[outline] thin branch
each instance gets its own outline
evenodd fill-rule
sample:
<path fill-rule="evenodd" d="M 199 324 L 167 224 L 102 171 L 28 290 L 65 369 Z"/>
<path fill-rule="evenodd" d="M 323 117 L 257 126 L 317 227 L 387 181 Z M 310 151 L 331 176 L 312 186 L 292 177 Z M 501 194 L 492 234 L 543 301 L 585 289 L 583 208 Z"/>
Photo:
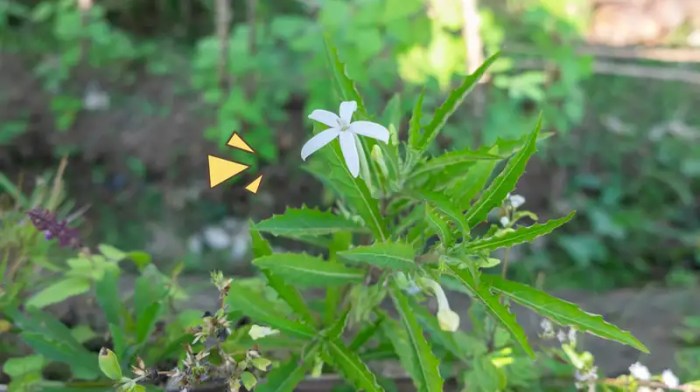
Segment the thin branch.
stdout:
<path fill-rule="evenodd" d="M 691 84 L 700 84 L 700 72 L 691 70 L 659 66 L 644 66 L 633 64 L 624 64 L 600 61 L 596 61 L 594 65 L 594 72 L 599 74 L 623 76 L 636 78 L 653 79 L 667 81 L 679 82 Z"/>
<path fill-rule="evenodd" d="M 217 37 L 219 41 L 218 77 L 221 88 L 227 91 L 231 83 L 228 73 L 229 41 L 229 30 L 233 12 L 228 0 L 216 0 L 216 18 L 215 20 Z"/>

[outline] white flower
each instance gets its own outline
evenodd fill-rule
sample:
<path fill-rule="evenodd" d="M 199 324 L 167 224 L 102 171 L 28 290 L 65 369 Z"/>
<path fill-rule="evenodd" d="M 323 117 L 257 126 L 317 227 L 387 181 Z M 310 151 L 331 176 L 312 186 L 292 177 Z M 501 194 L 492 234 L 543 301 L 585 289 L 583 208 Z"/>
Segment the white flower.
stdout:
<path fill-rule="evenodd" d="M 526 200 L 523 196 L 515 194 L 512 195 L 510 194 L 507 195 L 507 200 L 508 200 L 512 207 L 516 209 L 524 204 Z"/>
<path fill-rule="evenodd" d="M 231 235 L 224 229 L 218 226 L 208 226 L 203 232 L 203 237 L 208 246 L 216 250 L 220 250 L 229 247 L 231 242 Z"/>
<path fill-rule="evenodd" d="M 357 135 L 370 137 L 381 141 L 387 143 L 390 135 L 388 130 L 382 125 L 367 121 L 359 121 L 351 122 L 352 116 L 357 109 L 357 104 L 354 100 L 340 103 L 339 115 L 326 110 L 316 109 L 307 117 L 331 127 L 314 136 L 303 145 L 301 152 L 301 157 L 304 160 L 313 153 L 332 141 L 338 137 L 343 156 L 350 172 L 355 177 L 359 176 L 360 166 Z"/>
<path fill-rule="evenodd" d="M 630 374 L 638 380 L 647 381 L 652 377 L 647 367 L 640 363 L 641 362 L 636 362 L 629 367 Z"/>
<path fill-rule="evenodd" d="M 575 329 L 572 327 L 571 326 L 568 332 L 568 339 L 571 344 L 575 345 L 577 341 L 577 336 L 576 329 Z"/>
<path fill-rule="evenodd" d="M 510 223 L 510 219 L 506 216 L 502 216 L 500 219 L 500 222 L 503 227 L 505 227 Z"/>
<path fill-rule="evenodd" d="M 269 336 L 274 335 L 279 333 L 280 331 L 266 326 L 252 325 L 249 331 L 249 335 L 253 340 L 257 340 Z"/>
<path fill-rule="evenodd" d="M 451 310 L 446 296 L 441 286 L 436 282 L 430 279 L 424 279 L 423 282 L 432 289 L 436 297 L 438 304 L 438 309 L 437 316 L 440 327 L 443 331 L 456 332 L 459 326 L 460 320 L 458 314 Z"/>
<path fill-rule="evenodd" d="M 563 343 L 567 342 L 567 335 L 564 330 L 559 330 L 557 334 L 557 338 L 559 342 L 563 344 Z"/>
<path fill-rule="evenodd" d="M 664 370 L 661 376 L 662 377 L 662 381 L 667 387 L 672 388 L 678 388 L 679 384 L 679 380 L 677 377 L 671 370 L 667 369 L 668 370 Z"/>
<path fill-rule="evenodd" d="M 553 326 L 550 320 L 548 319 L 542 319 L 540 323 L 540 327 L 542 328 L 544 337 L 545 336 L 552 336 L 554 335 L 554 331 Z"/>

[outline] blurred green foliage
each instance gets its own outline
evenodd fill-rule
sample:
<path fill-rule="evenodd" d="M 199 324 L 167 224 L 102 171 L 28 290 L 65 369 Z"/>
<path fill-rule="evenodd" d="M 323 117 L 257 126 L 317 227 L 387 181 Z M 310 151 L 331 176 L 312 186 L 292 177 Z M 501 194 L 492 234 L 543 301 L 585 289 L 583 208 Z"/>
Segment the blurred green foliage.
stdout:
<path fill-rule="evenodd" d="M 278 160 L 277 137 L 286 131 L 294 110 L 334 106 L 336 101 L 327 72 L 322 33 L 329 33 L 341 52 L 349 74 L 364 92 L 368 107 L 381 107 L 399 87 L 409 94 L 425 91 L 425 110 L 435 109 L 444 93 L 465 73 L 465 51 L 460 0 L 313 0 L 280 2 L 232 1 L 233 22 L 228 35 L 224 74 L 230 85 L 222 86 L 218 69 L 222 65 L 220 40 L 213 25 L 217 14 L 214 1 L 164 0 L 147 4 L 134 1 L 97 1 L 84 16 L 72 0 L 9 1 L 0 11 L 0 34 L 6 50 L 34 59 L 34 72 L 50 96 L 56 131 L 68 132 L 82 107 L 82 94 L 76 86 L 84 69 L 96 70 L 123 84 L 140 72 L 174 76 L 183 91 L 195 90 L 215 115 L 201 135 L 222 147 L 233 129 L 245 129 L 247 141 L 259 150 L 254 165 Z M 538 198 L 535 210 L 578 210 L 580 217 L 514 268 L 515 273 L 531 276 L 553 270 L 560 285 L 576 285 L 579 272 L 594 273 L 593 286 L 600 289 L 664 276 L 666 272 L 697 268 L 700 261 L 700 215 L 697 202 L 700 168 L 696 106 L 698 102 L 692 86 L 593 75 L 593 59 L 575 53 L 587 26 L 586 12 L 570 12 L 571 7 L 585 5 L 585 0 L 505 0 L 481 3 L 481 35 L 486 56 L 503 48 L 504 56 L 491 68 L 490 82 L 482 87 L 485 106 L 469 100 L 445 128 L 436 148 L 458 148 L 520 137 L 540 111 L 556 136 L 547 141 L 541 164 L 555 174 L 522 184 L 530 200 Z M 27 117 L 22 115 L 0 125 L 0 144 L 8 145 L 27 130 Z M 395 110 L 406 116 L 413 102 L 398 100 Z"/>

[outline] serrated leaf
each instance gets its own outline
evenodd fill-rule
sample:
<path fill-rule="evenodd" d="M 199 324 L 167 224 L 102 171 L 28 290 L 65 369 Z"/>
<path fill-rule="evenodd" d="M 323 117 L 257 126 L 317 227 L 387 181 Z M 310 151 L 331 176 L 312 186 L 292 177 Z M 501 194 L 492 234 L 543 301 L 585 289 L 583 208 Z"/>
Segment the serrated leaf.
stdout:
<path fill-rule="evenodd" d="M 414 259 L 415 255 L 414 250 L 411 246 L 405 243 L 395 242 L 387 242 L 385 243 L 378 243 L 366 246 L 359 246 L 343 252 L 338 252 L 338 255 L 343 259 L 350 262 L 360 264 L 366 264 L 385 269 L 408 271 L 414 270 L 416 266 Z"/>
<path fill-rule="evenodd" d="M 52 284 L 35 294 L 26 302 L 26 306 L 31 307 L 42 308 L 55 303 L 61 302 L 71 297 L 85 293 L 90 289 L 90 281 L 87 277 L 68 277 Z"/>
<path fill-rule="evenodd" d="M 400 290 L 394 286 L 391 291 L 391 295 L 401 319 L 408 341 L 411 352 L 412 371 L 412 378 L 418 391 L 442 391 L 443 387 L 443 381 L 439 369 L 439 361 L 432 352 L 430 346 L 424 336 L 416 317 L 411 308 L 409 301 Z"/>
<path fill-rule="evenodd" d="M 328 211 L 322 211 L 305 207 L 300 209 L 290 208 L 286 210 L 284 214 L 271 217 L 255 224 L 255 229 L 262 232 L 266 232 L 276 236 L 288 236 L 295 237 L 300 235 L 307 236 L 316 236 L 327 235 L 341 231 L 360 232 L 367 230 L 355 222 Z"/>
<path fill-rule="evenodd" d="M 463 233 L 467 233 L 469 229 L 460 208 L 455 205 L 449 198 L 439 193 L 426 190 L 421 190 L 416 192 L 413 196 L 421 201 L 425 201 L 437 209 L 451 219 Z"/>
<path fill-rule="evenodd" d="M 364 105 L 364 101 L 357 88 L 354 81 L 347 75 L 347 67 L 340 59 L 336 48 L 327 34 L 324 38 L 326 50 L 336 85 L 340 94 L 345 101 L 355 101 L 357 104 L 357 112 L 361 117 L 366 117 L 367 113 Z"/>
<path fill-rule="evenodd" d="M 298 286 L 313 287 L 322 287 L 360 282 L 364 279 L 365 272 L 360 269 L 350 268 L 338 263 L 329 263 L 319 258 L 304 254 L 290 253 L 279 253 L 271 255 L 265 256 L 253 260 L 253 264 L 262 269 L 266 269 L 279 276 L 285 279 L 285 281 Z"/>
<path fill-rule="evenodd" d="M 285 282 L 282 278 L 277 276 L 269 270 L 262 270 L 264 274 L 269 286 L 273 289 L 282 300 L 285 301 L 296 314 L 303 318 L 308 324 L 313 325 L 314 321 L 310 311 L 306 305 L 303 298 L 297 289 Z M 255 257 L 267 256 L 273 254 L 272 248 L 268 242 L 263 238 L 257 230 L 250 230 L 252 242 L 253 252 Z"/>
<path fill-rule="evenodd" d="M 426 203 L 425 208 L 425 216 L 426 220 L 429 225 L 438 235 L 441 241 L 445 247 L 449 247 L 453 245 L 455 240 L 451 230 L 448 225 L 446 221 L 441 214 L 433 209 L 430 205 Z"/>
<path fill-rule="evenodd" d="M 325 355 L 324 360 L 328 363 L 332 364 L 334 368 L 340 372 L 346 380 L 358 390 L 362 390 L 368 392 L 385 391 L 379 384 L 375 375 L 367 366 L 356 353 L 350 350 L 339 340 L 334 339 L 325 341 L 323 346 Z"/>
<path fill-rule="evenodd" d="M 531 133 L 524 147 L 512 158 L 508 162 L 504 169 L 492 182 L 477 201 L 470 207 L 466 214 L 467 223 L 470 228 L 485 220 L 491 209 L 497 206 L 502 202 L 509 192 L 513 190 L 519 178 L 523 173 L 529 158 L 533 155 L 536 150 L 536 142 L 542 123 L 541 116 L 538 120 L 535 130 Z"/>
<path fill-rule="evenodd" d="M 108 349 L 103 347 L 100 351 L 98 356 L 98 360 L 99 366 L 103 374 L 104 374 L 109 378 L 116 381 L 122 379 L 122 373 L 118 358 L 115 353 Z"/>
<path fill-rule="evenodd" d="M 534 353 L 527 339 L 525 332 L 507 307 L 500 303 L 499 298 L 492 294 L 488 286 L 482 282 L 477 283 L 468 270 L 460 270 L 456 265 L 448 265 L 453 274 L 469 291 L 473 296 L 485 305 L 488 310 L 511 334 L 529 356 L 534 358 Z"/>
<path fill-rule="evenodd" d="M 420 138 L 422 111 L 422 106 L 425 93 L 423 89 L 415 102 L 411 118 L 409 122 L 408 139 L 409 146 L 417 150 L 419 148 L 418 145 Z"/>
<path fill-rule="evenodd" d="M 416 144 L 416 149 L 420 151 L 425 150 L 434 140 L 451 115 L 456 111 L 467 95 L 480 79 L 493 62 L 498 58 L 499 54 L 497 53 L 490 57 L 473 73 L 467 76 L 459 86 L 451 92 L 446 100 L 436 111 L 430 123 L 425 127 L 425 131 L 421 136 Z"/>
<path fill-rule="evenodd" d="M 633 336 L 630 332 L 622 330 L 604 320 L 602 316 L 586 312 L 574 304 L 550 295 L 542 291 L 521 283 L 506 280 L 498 276 L 492 275 L 482 275 L 481 280 L 489 284 L 491 288 L 508 297 L 520 304 L 531 309 L 541 315 L 552 320 L 561 325 L 574 326 L 577 330 L 587 332 L 605 339 L 612 340 L 635 348 L 645 353 L 649 352 L 646 346 Z"/>
<path fill-rule="evenodd" d="M 547 234 L 571 220 L 576 212 L 571 212 L 566 216 L 558 219 L 554 219 L 542 224 L 535 224 L 531 226 L 519 228 L 513 231 L 510 231 L 498 236 L 492 236 L 467 243 L 465 246 L 466 249 L 472 251 L 480 251 L 493 250 L 505 247 L 510 247 L 519 244 L 532 241 L 536 238 Z"/>
<path fill-rule="evenodd" d="M 418 177 L 424 175 L 435 175 L 441 173 L 450 168 L 455 166 L 460 167 L 467 163 L 471 164 L 476 161 L 487 160 L 498 160 L 503 158 L 500 156 L 479 150 L 464 149 L 449 152 L 429 160 L 418 166 L 411 174 L 412 177 Z"/>
<path fill-rule="evenodd" d="M 500 161 L 495 160 L 483 161 L 474 162 L 475 163 L 468 168 L 464 175 L 454 181 L 449 188 L 443 191 L 448 197 L 454 200 L 456 205 L 463 211 L 467 209 L 475 197 L 486 185 L 492 173 Z M 495 151 L 495 148 L 489 151 Z"/>
<path fill-rule="evenodd" d="M 314 363 L 310 359 L 315 357 L 319 346 L 314 344 L 304 351 L 304 359 L 292 358 L 284 364 L 279 367 L 272 369 L 267 373 L 264 381 L 256 387 L 256 392 L 293 392 L 298 384 L 304 379 L 306 373 Z"/>
<path fill-rule="evenodd" d="M 275 303 L 266 299 L 261 295 L 248 287 L 238 282 L 234 282 L 231 286 L 226 301 L 233 310 L 238 310 L 255 321 L 267 325 L 296 337 L 308 339 L 315 337 L 315 332 L 312 327 L 302 322 L 294 320 L 284 313 L 280 311 L 280 307 Z"/>
<path fill-rule="evenodd" d="M 341 337 L 347 325 L 349 313 L 350 313 L 350 307 L 347 307 L 341 315 L 325 332 L 325 336 L 330 339 L 336 339 Z"/>
<path fill-rule="evenodd" d="M 316 153 L 325 157 L 322 169 L 312 169 L 312 173 L 318 177 L 354 210 L 363 220 L 365 224 L 376 238 L 382 240 L 386 240 L 389 236 L 385 219 L 380 212 L 378 201 L 373 198 L 365 182 L 360 178 L 353 178 L 346 167 L 338 144 L 334 143 L 331 149 L 325 151 L 323 150 Z"/>

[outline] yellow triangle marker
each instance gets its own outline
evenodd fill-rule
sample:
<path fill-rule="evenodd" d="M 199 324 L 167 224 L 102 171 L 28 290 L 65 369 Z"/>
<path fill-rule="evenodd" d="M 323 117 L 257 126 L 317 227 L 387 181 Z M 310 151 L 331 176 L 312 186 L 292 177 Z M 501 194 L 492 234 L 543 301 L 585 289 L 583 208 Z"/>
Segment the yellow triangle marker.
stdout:
<path fill-rule="evenodd" d="M 254 151 L 238 134 L 234 132 L 234 133 L 230 139 L 227 143 L 228 146 L 236 148 L 252 153 L 254 153 Z"/>
<path fill-rule="evenodd" d="M 249 167 L 249 166 L 210 155 L 208 157 L 210 184 L 210 188 L 214 188 L 216 186 L 240 173 Z"/>
<path fill-rule="evenodd" d="M 260 185 L 261 181 L 263 177 L 261 174 L 260 176 L 248 185 L 247 185 L 245 189 L 255 194 L 256 194 Z"/>

